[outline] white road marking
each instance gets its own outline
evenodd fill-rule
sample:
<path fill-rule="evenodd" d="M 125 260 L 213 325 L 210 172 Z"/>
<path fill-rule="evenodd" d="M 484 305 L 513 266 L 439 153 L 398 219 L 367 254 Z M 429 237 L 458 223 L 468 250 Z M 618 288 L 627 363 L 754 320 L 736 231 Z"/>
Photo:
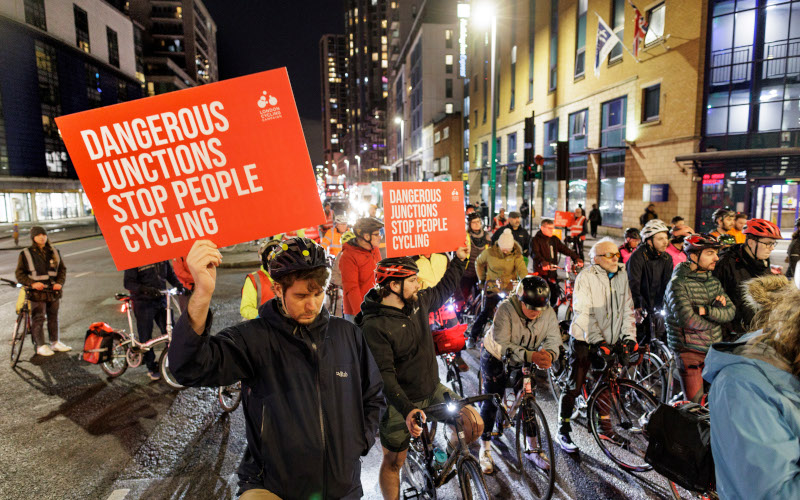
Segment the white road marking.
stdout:
<path fill-rule="evenodd" d="M 73 275 L 72 278 L 77 278 L 93 273 L 90 271 L 86 272 L 84 272 Z"/>
<path fill-rule="evenodd" d="M 96 251 L 101 249 L 105 249 L 108 247 L 104 246 L 99 246 L 101 247 L 97 247 L 79 251 L 66 254 L 62 257 L 68 257 L 77 255 L 90 252 Z"/>
<path fill-rule="evenodd" d="M 127 495 L 130 491 L 129 489 L 118 489 L 113 491 L 107 500 L 123 500 Z"/>

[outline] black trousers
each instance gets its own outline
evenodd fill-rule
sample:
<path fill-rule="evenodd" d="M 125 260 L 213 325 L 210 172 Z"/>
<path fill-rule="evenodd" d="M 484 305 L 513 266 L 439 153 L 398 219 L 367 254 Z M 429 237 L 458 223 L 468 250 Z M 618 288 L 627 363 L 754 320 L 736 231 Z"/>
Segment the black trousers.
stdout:
<path fill-rule="evenodd" d="M 592 237 L 596 237 L 597 233 L 597 229 L 599 225 L 597 222 L 590 221 L 590 233 Z"/>
<path fill-rule="evenodd" d="M 167 313 L 165 305 L 160 302 L 150 302 L 140 301 L 134 304 L 134 312 L 136 319 L 136 323 L 138 336 L 138 340 L 143 343 L 151 340 L 153 331 L 154 322 L 158 327 L 162 334 L 166 334 L 166 315 Z M 158 372 L 158 366 L 155 359 L 155 354 L 153 350 L 150 350 L 144 354 L 143 359 L 148 369 L 152 372 Z"/>
<path fill-rule="evenodd" d="M 570 418 L 573 412 L 576 398 L 580 395 L 582 389 L 585 382 L 586 376 L 591 367 L 590 355 L 591 351 L 591 345 L 585 342 L 576 340 L 570 336 L 570 347 L 567 352 L 566 366 L 565 367 L 568 371 L 568 386 L 564 392 L 562 392 L 559 403 L 559 416 L 560 426 L 559 431 L 563 434 L 569 433 L 571 430 Z"/>
<path fill-rule="evenodd" d="M 509 375 L 504 369 L 503 363 L 490 354 L 486 349 L 482 349 L 480 361 L 483 390 L 483 394 L 497 394 L 502 398 L 508 385 Z M 484 432 L 480 438 L 484 441 L 489 441 L 495 426 L 498 407 L 492 399 L 484 401 L 481 405 L 480 415 L 484 423 Z M 523 430 L 526 436 L 536 436 L 536 430 L 534 425 L 525 425 Z"/>
<path fill-rule="evenodd" d="M 494 314 L 497 305 L 502 299 L 498 293 L 487 293 L 484 304 L 484 306 L 477 318 L 469 334 L 472 340 L 477 340 L 482 336 L 484 328 L 489 318 L 489 316 Z"/>
<path fill-rule="evenodd" d="M 37 347 L 44 345 L 44 333 L 43 329 L 46 313 L 49 340 L 51 344 L 59 341 L 59 330 L 58 313 L 60 304 L 60 300 L 55 300 L 51 302 L 35 301 L 30 301 L 31 317 L 31 335 Z"/>

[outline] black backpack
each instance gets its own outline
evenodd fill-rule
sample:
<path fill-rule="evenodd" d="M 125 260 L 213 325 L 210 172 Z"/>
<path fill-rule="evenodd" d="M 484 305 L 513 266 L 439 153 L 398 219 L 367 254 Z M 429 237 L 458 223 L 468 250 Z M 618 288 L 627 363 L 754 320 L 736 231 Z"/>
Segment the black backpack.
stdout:
<path fill-rule="evenodd" d="M 714 489 L 715 473 L 711 447 L 710 415 L 707 407 L 692 403 L 687 403 L 677 407 L 661 404 L 652 415 L 646 428 L 649 440 L 645 461 L 653 466 L 654 470 L 671 481 L 690 491 L 705 492 Z"/>

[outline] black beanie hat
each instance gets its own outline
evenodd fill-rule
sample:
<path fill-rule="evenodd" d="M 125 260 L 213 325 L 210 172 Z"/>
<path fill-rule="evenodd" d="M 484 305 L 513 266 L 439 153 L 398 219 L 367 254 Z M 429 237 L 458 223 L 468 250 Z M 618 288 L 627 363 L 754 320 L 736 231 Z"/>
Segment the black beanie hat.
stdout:
<path fill-rule="evenodd" d="M 30 233 L 31 239 L 32 239 L 41 234 L 47 235 L 46 231 L 43 227 L 39 226 L 33 226 L 31 229 Z"/>

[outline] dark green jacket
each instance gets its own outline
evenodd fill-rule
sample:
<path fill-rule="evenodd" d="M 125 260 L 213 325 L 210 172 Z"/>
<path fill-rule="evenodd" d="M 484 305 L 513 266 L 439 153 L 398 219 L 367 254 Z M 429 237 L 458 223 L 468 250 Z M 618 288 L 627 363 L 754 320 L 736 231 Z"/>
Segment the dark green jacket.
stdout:
<path fill-rule="evenodd" d="M 667 339 L 670 348 L 674 350 L 686 350 L 706 353 L 711 345 L 722 340 L 722 324 L 729 322 L 735 317 L 735 306 L 724 290 L 720 281 L 709 272 L 692 272 L 689 262 L 682 262 L 675 269 L 666 289 L 665 298 Z M 726 307 L 710 306 L 718 295 L 726 298 Z M 700 316 L 698 312 L 700 305 L 706 309 L 706 315 Z"/>

